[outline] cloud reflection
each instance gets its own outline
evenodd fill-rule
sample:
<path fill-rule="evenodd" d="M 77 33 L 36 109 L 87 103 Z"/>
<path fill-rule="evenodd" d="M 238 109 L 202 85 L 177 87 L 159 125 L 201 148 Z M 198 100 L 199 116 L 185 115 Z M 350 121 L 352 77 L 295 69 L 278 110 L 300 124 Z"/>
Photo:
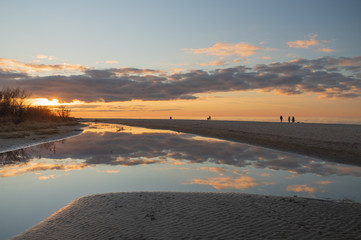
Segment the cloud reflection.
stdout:
<path fill-rule="evenodd" d="M 316 192 L 316 188 L 310 187 L 306 185 L 308 184 L 304 184 L 300 185 L 292 185 L 288 186 L 286 190 L 288 191 L 299 192 L 305 192 L 311 194 L 312 194 Z"/>
<path fill-rule="evenodd" d="M 213 187 L 218 190 L 231 189 L 236 189 L 243 190 L 260 185 L 260 183 L 257 183 L 255 178 L 254 178 L 247 176 L 241 176 L 237 178 L 233 178 L 229 176 L 226 176 L 222 177 L 217 177 L 205 179 L 194 179 L 188 184 L 194 184 L 209 185 Z"/>
<path fill-rule="evenodd" d="M 21 162 L 25 162 L 37 155 L 53 159 L 80 159 L 85 162 L 75 166 L 57 165 L 51 166 L 46 164 L 40 165 L 22 164 L 11 170 L 4 165 L 0 169 L 0 176 L 5 177 L 18 175 L 28 171 L 80 169 L 93 164 L 103 164 L 128 166 L 157 164 L 166 162 L 176 165 L 191 163 L 212 163 L 237 167 L 251 166 L 260 169 L 282 170 L 299 175 L 309 173 L 324 176 L 336 175 L 341 176 L 351 175 L 355 177 L 361 177 L 361 168 L 322 161 L 311 157 L 273 150 L 240 143 L 196 137 L 192 135 L 153 130 L 149 131 L 142 131 L 136 128 L 134 133 L 126 129 L 119 132 L 115 129 L 121 129 L 119 125 L 94 125 L 90 129 L 99 128 L 99 131 L 89 131 L 79 136 L 69 139 L 63 144 L 57 143 L 51 147 L 55 151 L 49 151 L 49 147 L 37 148 L 29 148 L 23 151 Z M 203 169 L 215 172 L 222 173 L 222 167 Z M 0 154 L 0 159 L 6 162 L 6 156 L 13 156 L 9 153 Z M 103 127 L 110 131 L 100 131 Z M 219 187 L 223 185 L 214 184 Z M 222 179 L 212 179 L 216 181 Z"/>
<path fill-rule="evenodd" d="M 35 172 L 51 170 L 61 170 L 65 171 L 76 170 L 80 170 L 89 167 L 89 165 L 85 163 L 75 164 L 56 164 L 40 162 L 41 163 L 29 162 L 27 163 L 16 165 L 10 165 L 0 168 L 0 177 L 13 177 L 24 174 L 30 172 Z M 41 180 L 45 180 L 44 178 L 42 179 L 38 178 Z"/>

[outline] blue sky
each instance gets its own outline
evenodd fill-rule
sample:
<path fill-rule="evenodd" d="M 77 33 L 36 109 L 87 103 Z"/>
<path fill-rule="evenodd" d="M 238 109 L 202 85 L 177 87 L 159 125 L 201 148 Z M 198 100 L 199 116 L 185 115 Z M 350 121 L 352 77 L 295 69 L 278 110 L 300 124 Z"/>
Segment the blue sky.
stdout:
<path fill-rule="evenodd" d="M 306 40 L 315 34 L 318 41 L 325 40 L 324 47 L 336 50 L 326 55 L 348 57 L 357 56 L 360 52 L 359 44 L 361 37 L 361 1 L 208 1 L 62 1 L 16 1 L 4 1 L 0 3 L 1 12 L 0 16 L 2 36 L 0 50 L 2 57 L 15 59 L 28 62 L 34 60 L 38 54 L 53 56 L 57 63 L 65 62 L 97 67 L 106 67 L 96 62 L 112 60 L 120 62 L 115 65 L 120 67 L 163 68 L 174 64 L 195 63 L 207 60 L 216 60 L 218 57 L 202 56 L 195 56 L 183 49 L 209 47 L 219 42 L 235 43 L 243 42 L 259 46 L 264 46 L 275 50 L 262 52 L 256 56 L 268 55 L 272 58 L 267 62 L 278 61 L 286 61 L 295 56 L 315 58 L 326 54 L 312 49 L 292 49 L 287 46 L 288 41 Z M 254 59 L 254 64 L 264 60 Z"/>
<path fill-rule="evenodd" d="M 55 98 L 65 102 L 79 100 L 88 103 L 106 101 L 121 105 L 123 110 L 137 101 L 143 101 L 136 105 L 149 110 L 151 101 L 157 101 L 158 108 L 151 110 L 171 114 L 169 109 L 180 112 L 191 108 L 189 104 L 199 104 L 201 110 L 219 103 L 219 109 L 226 108 L 230 113 L 240 110 L 230 106 L 235 102 L 243 103 L 245 97 L 255 99 L 259 102 L 265 101 L 264 108 L 270 109 L 269 103 L 280 108 L 292 108 L 285 105 L 285 101 L 299 109 L 299 114 L 316 114 L 318 110 L 309 108 L 308 104 L 319 103 L 317 107 L 323 109 L 337 107 L 334 113 L 321 113 L 320 115 L 334 114 L 355 116 L 361 97 L 361 13 L 361 1 L 344 0 L 290 1 L 286 0 L 222 1 L 201 0 L 173 1 L 88 1 L 39 1 L 1 0 L 0 5 L 0 86 L 18 86 L 28 88 L 36 97 Z M 261 104 L 253 106 L 263 112 Z M 204 99 L 213 99 L 206 103 L 200 104 Z M 176 104 L 174 108 L 165 107 Z"/>

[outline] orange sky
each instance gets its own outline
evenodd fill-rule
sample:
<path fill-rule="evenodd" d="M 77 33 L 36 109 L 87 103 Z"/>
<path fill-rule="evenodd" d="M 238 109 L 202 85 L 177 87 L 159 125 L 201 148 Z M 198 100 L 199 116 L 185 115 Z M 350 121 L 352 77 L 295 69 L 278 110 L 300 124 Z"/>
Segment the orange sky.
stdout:
<path fill-rule="evenodd" d="M 171 116 L 174 118 L 205 118 L 210 115 L 214 118 L 221 119 L 244 117 L 275 117 L 276 122 L 280 114 L 285 116 L 312 117 L 340 117 L 361 118 L 361 111 L 355 111 L 361 104 L 361 100 L 337 99 L 322 98 L 314 94 L 288 95 L 276 95 L 272 93 L 253 91 L 247 92 L 236 92 L 205 94 L 198 94 L 199 99 L 193 100 L 144 101 L 138 100 L 119 102 L 104 103 L 104 102 L 91 103 L 77 102 L 79 103 L 66 104 L 72 111 L 72 116 L 87 118 L 91 117 L 100 118 L 167 118 Z M 57 101 L 53 100 L 47 103 L 43 103 L 47 105 L 56 105 Z"/>

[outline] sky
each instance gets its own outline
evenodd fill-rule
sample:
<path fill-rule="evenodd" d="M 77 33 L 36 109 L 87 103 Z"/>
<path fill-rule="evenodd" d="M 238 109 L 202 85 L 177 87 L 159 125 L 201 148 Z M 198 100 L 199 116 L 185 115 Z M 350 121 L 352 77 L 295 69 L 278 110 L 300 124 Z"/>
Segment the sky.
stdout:
<path fill-rule="evenodd" d="M 276 119 L 280 115 L 295 116 L 299 119 L 312 117 L 325 118 L 333 117 L 361 119 L 361 0 L 320 0 L 314 1 L 262 0 L 244 1 L 188 0 L 178 1 L 128 0 L 118 1 L 104 0 L 52 1 L 0 0 L 0 88 L 11 87 L 21 87 L 31 92 L 35 104 L 52 105 L 67 104 L 75 117 L 95 117 L 180 118 L 205 118 L 209 115 L 217 119 L 252 117 L 267 117 Z"/>

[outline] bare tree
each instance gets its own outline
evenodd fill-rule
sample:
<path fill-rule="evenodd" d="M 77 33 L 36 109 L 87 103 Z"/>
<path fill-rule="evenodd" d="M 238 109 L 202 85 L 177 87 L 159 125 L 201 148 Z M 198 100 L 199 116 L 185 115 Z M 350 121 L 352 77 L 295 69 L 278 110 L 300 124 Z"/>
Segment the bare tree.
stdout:
<path fill-rule="evenodd" d="M 27 107 L 25 103 L 25 99 L 29 97 L 30 95 L 26 90 L 19 88 L 15 88 L 13 89 L 9 88 L 5 88 L 0 91 L 0 117 L 7 117 L 7 116 L 12 118 L 14 122 L 19 122 L 23 121 L 23 120 L 26 110 Z"/>
<path fill-rule="evenodd" d="M 70 110 L 68 109 L 64 106 L 60 106 L 56 111 L 58 116 L 61 120 L 65 121 L 70 119 Z"/>

